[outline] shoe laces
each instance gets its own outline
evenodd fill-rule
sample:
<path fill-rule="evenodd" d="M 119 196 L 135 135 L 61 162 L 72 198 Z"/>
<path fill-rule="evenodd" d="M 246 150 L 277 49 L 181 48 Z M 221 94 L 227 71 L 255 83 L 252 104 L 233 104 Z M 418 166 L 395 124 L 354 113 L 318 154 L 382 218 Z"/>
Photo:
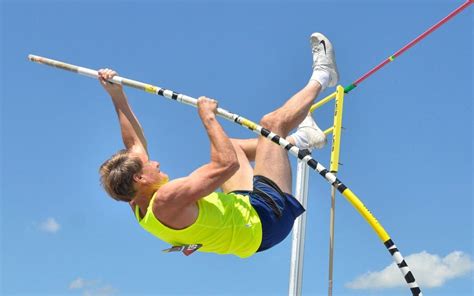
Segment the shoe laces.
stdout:
<path fill-rule="evenodd" d="M 312 52 L 313 54 L 317 53 L 319 54 L 322 50 L 322 46 L 320 42 L 318 45 L 312 47 Z"/>

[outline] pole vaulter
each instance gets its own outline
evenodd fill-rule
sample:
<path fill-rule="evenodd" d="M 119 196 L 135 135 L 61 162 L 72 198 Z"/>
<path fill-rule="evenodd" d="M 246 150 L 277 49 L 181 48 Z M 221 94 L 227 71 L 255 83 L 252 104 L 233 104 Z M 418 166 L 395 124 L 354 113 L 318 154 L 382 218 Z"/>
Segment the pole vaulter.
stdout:
<path fill-rule="evenodd" d="M 311 156 L 309 152 L 301 150 L 283 138 L 267 129 L 239 115 L 230 112 L 221 108 L 217 108 L 217 115 L 247 128 L 257 134 L 266 138 L 279 145 L 317 172 L 323 177 L 350 202 L 369 224 L 377 234 L 384 244 L 402 273 L 411 291 L 412 295 L 422 295 L 421 290 L 416 282 L 414 277 L 402 255 L 387 232 L 357 196 L 332 173 Z M 197 101 L 195 98 L 153 85 L 122 77 L 116 76 L 110 80 L 110 82 L 127 86 L 141 90 L 192 106 L 197 107 Z M 350 85 L 345 88 L 345 92 L 348 93 L 364 80 L 373 74 L 424 38 L 474 2 L 474 0 L 468 0 L 445 18 L 390 57 Z M 34 55 L 28 55 L 30 61 L 54 67 L 97 79 L 98 77 L 98 71 Z M 330 100 L 331 95 L 321 101 Z M 315 108 L 318 103 L 312 106 L 312 112 Z"/>

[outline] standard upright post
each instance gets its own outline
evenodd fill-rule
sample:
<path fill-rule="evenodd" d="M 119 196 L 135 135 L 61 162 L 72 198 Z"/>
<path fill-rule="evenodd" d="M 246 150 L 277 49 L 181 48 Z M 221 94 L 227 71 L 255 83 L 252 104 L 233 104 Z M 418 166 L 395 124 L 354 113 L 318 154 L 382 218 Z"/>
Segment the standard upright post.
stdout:
<path fill-rule="evenodd" d="M 338 171 L 341 140 L 342 126 L 343 105 L 344 93 L 344 88 L 339 85 L 336 92 L 334 118 L 333 131 L 332 129 L 333 137 L 332 143 L 331 158 L 330 171 L 336 175 Z M 336 193 L 335 189 L 331 186 L 331 199 L 330 222 L 329 254 L 329 268 L 328 275 L 329 273 L 328 284 L 328 296 L 332 296 L 333 284 L 333 271 L 334 249 L 335 220 L 335 197 Z"/>
<path fill-rule="evenodd" d="M 289 287 L 289 296 L 300 296 L 302 293 L 303 267 L 304 251 L 305 234 L 306 218 L 306 213 L 297 218 L 294 223 L 292 238 L 292 248 L 290 272 Z M 308 183 L 309 167 L 302 161 L 298 160 L 297 169 L 295 196 L 306 209 L 307 205 Z"/>

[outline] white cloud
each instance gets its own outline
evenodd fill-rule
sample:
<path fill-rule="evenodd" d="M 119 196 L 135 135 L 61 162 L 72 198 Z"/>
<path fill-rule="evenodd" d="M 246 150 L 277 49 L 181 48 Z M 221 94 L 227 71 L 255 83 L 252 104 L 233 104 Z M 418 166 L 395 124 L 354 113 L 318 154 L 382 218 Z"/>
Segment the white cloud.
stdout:
<path fill-rule="evenodd" d="M 70 289 L 81 289 L 85 286 L 85 282 L 84 279 L 80 278 L 78 278 L 74 280 L 70 283 L 69 288 Z"/>
<path fill-rule="evenodd" d="M 51 218 L 47 218 L 45 221 L 41 222 L 39 226 L 40 230 L 41 230 L 45 232 L 54 233 L 58 232 L 61 226 L 60 225 L 55 219 L 50 217 Z"/>
<path fill-rule="evenodd" d="M 99 284 L 99 282 L 95 280 L 86 280 L 80 277 L 78 277 L 78 278 L 72 281 L 69 285 L 69 289 L 82 289 L 86 288 L 93 287 Z"/>
<path fill-rule="evenodd" d="M 84 291 L 84 292 L 83 296 L 110 296 L 115 294 L 118 292 L 117 289 L 116 289 L 110 285 L 103 285 L 105 286 L 95 288 L 93 289 Z"/>
<path fill-rule="evenodd" d="M 83 296 L 110 296 L 115 294 L 119 291 L 112 286 L 108 284 L 103 284 L 98 280 L 86 280 L 80 277 L 78 277 L 69 284 L 69 289 L 74 290 L 83 290 L 82 293 Z"/>
<path fill-rule="evenodd" d="M 414 275 L 417 282 L 421 288 L 433 288 L 442 286 L 449 280 L 460 277 L 465 275 L 474 269 L 474 262 L 469 255 L 460 251 L 454 251 L 443 258 L 435 254 L 430 254 L 425 251 L 405 257 L 407 262 Z M 406 286 L 406 283 L 398 267 L 393 263 L 380 271 L 368 272 L 358 277 L 345 285 L 348 289 L 385 289 Z"/>

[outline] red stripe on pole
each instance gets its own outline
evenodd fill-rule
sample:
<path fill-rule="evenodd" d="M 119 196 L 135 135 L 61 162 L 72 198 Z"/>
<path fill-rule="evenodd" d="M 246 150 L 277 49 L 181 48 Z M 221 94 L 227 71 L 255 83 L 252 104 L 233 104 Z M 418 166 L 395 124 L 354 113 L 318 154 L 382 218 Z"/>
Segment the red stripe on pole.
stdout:
<path fill-rule="evenodd" d="M 437 29 L 452 18 L 458 14 L 468 6 L 473 3 L 474 0 L 471 0 L 466 2 L 443 19 L 439 22 L 430 28 L 425 32 L 394 54 L 394 57 L 397 57 L 413 46 L 428 35 Z"/>
<path fill-rule="evenodd" d="M 357 85 L 370 76 L 374 73 L 376 72 L 390 62 L 390 59 L 387 59 L 381 63 L 377 66 L 368 72 L 352 84 Z"/>
<path fill-rule="evenodd" d="M 395 58 L 399 56 L 430 34 L 448 21 L 470 5 L 470 4 L 474 3 L 474 0 L 468 0 L 463 4 L 440 21 L 408 44 L 391 56 Z M 387 59 L 365 74 L 360 78 L 352 84 L 356 86 L 383 67 L 390 62 L 390 59 Z"/>

